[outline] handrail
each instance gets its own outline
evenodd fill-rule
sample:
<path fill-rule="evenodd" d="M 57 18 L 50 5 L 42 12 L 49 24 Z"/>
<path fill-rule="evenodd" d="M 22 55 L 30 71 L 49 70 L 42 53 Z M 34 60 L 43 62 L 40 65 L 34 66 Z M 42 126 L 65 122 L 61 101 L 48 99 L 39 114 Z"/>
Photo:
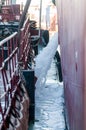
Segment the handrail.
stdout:
<path fill-rule="evenodd" d="M 10 54 L 8 58 L 5 58 L 7 59 L 3 61 L 2 67 L 0 67 L 0 70 L 4 68 L 7 61 L 9 61 L 16 52 L 18 49 L 18 47 L 16 47 L 14 51 Z"/>
<path fill-rule="evenodd" d="M 12 106 L 9 104 L 11 103 L 15 100 L 16 100 L 14 96 L 13 97 L 13 93 L 15 95 L 16 92 L 18 91 L 19 94 L 19 82 L 20 84 L 19 72 L 21 71 L 17 70 L 21 67 L 18 68 L 20 60 L 22 63 L 22 65 L 23 69 L 27 69 L 28 65 L 28 56 L 30 52 L 30 38 L 29 29 L 30 27 L 29 20 L 27 20 L 24 25 L 22 29 L 20 31 L 20 45 L 21 45 L 19 49 L 18 44 L 18 33 L 16 32 L 11 35 L 0 42 L 0 56 L 1 54 L 0 61 L 0 74 L 2 78 L 2 84 L 3 88 L 2 86 L 3 91 L 2 95 L 0 97 L 0 114 L 2 113 L 2 120 L 3 122 L 5 118 L 6 120 L 6 117 L 10 110 L 7 109 L 12 109 L 11 108 Z M 4 106 L 5 104 L 3 112 L 2 111 L 2 104 L 4 98 Z M 20 56 L 18 60 L 18 58 L 20 52 Z M 7 101 L 10 100 L 9 102 Z M 10 108 L 8 107 L 10 106 Z"/>
<path fill-rule="evenodd" d="M 1 46 L 5 43 L 11 39 L 18 34 L 17 33 L 16 31 L 15 33 L 14 33 L 6 38 L 4 40 L 0 41 L 0 46 Z"/>

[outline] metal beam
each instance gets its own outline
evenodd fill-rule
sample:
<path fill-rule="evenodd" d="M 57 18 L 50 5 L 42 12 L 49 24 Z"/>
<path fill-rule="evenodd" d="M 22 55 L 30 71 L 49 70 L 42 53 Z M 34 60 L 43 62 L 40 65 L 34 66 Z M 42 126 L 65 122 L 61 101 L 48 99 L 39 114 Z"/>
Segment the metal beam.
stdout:
<path fill-rule="evenodd" d="M 41 34 L 40 32 L 41 28 L 41 21 L 42 9 L 42 0 L 40 0 L 40 6 L 39 19 L 39 37 Z"/>
<path fill-rule="evenodd" d="M 31 2 L 31 0 L 27 0 L 25 5 L 23 13 L 21 17 L 19 26 L 18 31 L 19 33 L 19 30 L 23 27 L 24 21 L 25 21 L 27 12 Z"/>
<path fill-rule="evenodd" d="M 31 0 L 27 0 L 25 5 L 24 10 L 21 17 L 18 29 L 18 48 L 20 45 L 20 31 L 23 26 L 24 22 L 25 21 L 27 12 L 31 2 Z"/>

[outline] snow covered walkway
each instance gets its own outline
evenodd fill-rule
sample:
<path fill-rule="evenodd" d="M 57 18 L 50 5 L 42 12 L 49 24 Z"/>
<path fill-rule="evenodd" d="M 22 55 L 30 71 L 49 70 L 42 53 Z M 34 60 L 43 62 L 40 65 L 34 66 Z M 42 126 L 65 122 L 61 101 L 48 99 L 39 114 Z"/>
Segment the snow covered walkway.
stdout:
<path fill-rule="evenodd" d="M 50 41 L 47 47 L 45 47 L 37 57 L 36 60 L 36 66 L 35 71 L 36 75 L 38 78 L 38 80 L 36 84 L 36 88 L 35 103 L 36 101 L 35 108 L 35 121 L 34 125 L 33 125 L 28 129 L 31 130 L 65 130 L 64 110 L 64 101 L 63 88 L 63 84 L 58 82 L 58 74 L 57 69 L 55 64 L 55 60 L 53 58 L 55 54 L 58 45 L 57 42 L 58 41 L 57 32 Z"/>

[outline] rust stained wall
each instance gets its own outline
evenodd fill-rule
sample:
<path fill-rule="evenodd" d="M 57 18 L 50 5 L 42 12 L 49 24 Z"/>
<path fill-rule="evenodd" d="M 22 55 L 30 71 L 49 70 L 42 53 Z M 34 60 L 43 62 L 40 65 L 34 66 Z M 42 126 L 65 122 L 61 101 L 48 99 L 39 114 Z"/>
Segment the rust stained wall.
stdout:
<path fill-rule="evenodd" d="M 67 114 L 69 116 L 67 116 L 69 124 L 69 130 L 86 130 L 86 95 L 86 53 L 86 12 L 86 4 L 85 0 L 62 0 L 57 0 L 57 6 L 59 30 L 59 39 L 61 47 L 61 53 L 62 67 L 64 84 L 65 90 L 64 89 L 65 94 L 65 98 Z"/>

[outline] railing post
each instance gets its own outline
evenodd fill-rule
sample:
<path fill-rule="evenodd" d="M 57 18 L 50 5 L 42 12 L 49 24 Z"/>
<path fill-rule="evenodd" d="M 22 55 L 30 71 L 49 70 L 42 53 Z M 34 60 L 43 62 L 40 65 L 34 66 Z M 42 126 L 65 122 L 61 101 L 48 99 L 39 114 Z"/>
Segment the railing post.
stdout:
<path fill-rule="evenodd" d="M 2 67 L 2 55 L 0 53 L 0 67 Z"/>

